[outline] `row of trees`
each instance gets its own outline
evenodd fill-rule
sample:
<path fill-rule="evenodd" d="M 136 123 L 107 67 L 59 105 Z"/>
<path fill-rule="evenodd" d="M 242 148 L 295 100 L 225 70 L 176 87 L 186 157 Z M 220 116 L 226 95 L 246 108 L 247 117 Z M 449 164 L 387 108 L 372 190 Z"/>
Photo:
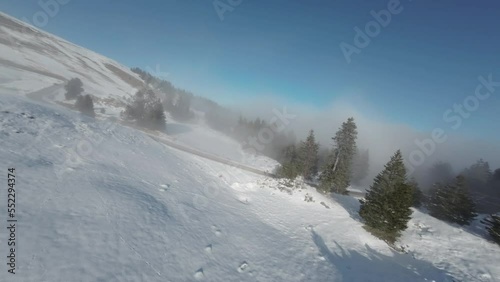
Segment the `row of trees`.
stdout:
<path fill-rule="evenodd" d="M 194 117 L 194 113 L 191 109 L 192 100 L 194 95 L 191 93 L 182 89 L 176 88 L 171 82 L 156 77 L 145 71 L 139 68 L 131 68 L 132 72 L 137 73 L 149 87 L 158 91 L 158 96 L 161 95 L 161 99 L 164 109 L 169 112 L 174 119 L 182 121 L 190 120 Z"/>
<path fill-rule="evenodd" d="M 425 206 L 429 211 L 430 215 L 445 221 L 462 225 L 468 225 L 478 213 L 486 213 L 491 215 L 482 221 L 494 241 L 500 244 L 500 201 L 500 168 L 492 172 L 488 162 L 481 159 L 474 164 L 460 172 L 458 176 L 453 179 L 453 169 L 449 163 L 441 162 L 435 164 L 429 171 L 431 186 L 428 191 L 424 196 L 424 202 Z"/>
<path fill-rule="evenodd" d="M 492 173 L 487 162 L 481 160 L 456 176 L 448 163 L 438 163 L 429 172 L 423 183 L 424 194 L 415 179 L 407 179 L 401 151 L 397 151 L 385 166 L 384 170 L 377 175 L 360 207 L 359 212 L 365 223 L 368 230 L 389 242 L 394 242 L 402 231 L 406 229 L 407 223 L 411 216 L 411 207 L 424 206 L 432 216 L 445 221 L 465 225 L 469 224 L 479 212 L 491 212 L 500 210 L 498 202 L 490 199 L 500 199 L 500 169 Z M 296 143 L 294 132 L 276 133 L 270 144 L 266 144 L 261 153 L 279 161 L 281 165 L 277 170 L 277 175 L 291 179 L 301 176 L 307 181 L 318 183 L 319 190 L 328 193 L 346 194 L 350 184 L 360 186 L 369 173 L 369 150 L 360 151 L 357 147 L 357 127 L 353 118 L 348 118 L 332 138 L 333 146 L 329 149 L 321 148 L 314 135 L 314 131 L 310 131 L 306 139 Z M 209 126 L 234 138 L 246 146 L 249 138 L 257 136 L 263 128 L 273 128 L 262 119 L 248 120 L 221 106 L 210 100 L 197 97 L 196 101 L 204 109 L 206 122 Z M 132 70 L 140 75 L 146 83 L 163 93 L 163 108 L 170 112 L 173 118 L 180 120 L 187 120 L 193 117 L 192 109 L 194 96 L 190 93 L 176 88 L 169 82 L 157 78 L 142 70 L 136 68 Z M 164 127 L 164 113 L 155 100 L 150 92 L 139 91 L 124 113 L 127 118 L 135 120 L 140 124 L 157 128 Z M 499 241 L 500 216 L 492 216 L 484 221 L 493 239 Z"/>
<path fill-rule="evenodd" d="M 293 131 L 284 131 L 278 132 L 278 130 L 273 130 L 276 126 L 268 123 L 262 119 L 258 118 L 254 120 L 248 120 L 240 115 L 237 123 L 231 128 L 227 134 L 242 144 L 243 149 L 247 149 L 247 147 L 253 147 L 250 140 L 253 139 L 258 138 L 259 134 L 267 130 L 271 130 L 273 135 L 269 143 L 265 144 L 265 146 L 257 146 L 253 148 L 260 151 L 259 153 L 279 161 L 283 161 L 285 149 L 288 146 L 295 143 L 296 138 Z"/>
<path fill-rule="evenodd" d="M 412 213 L 411 207 L 419 207 L 424 205 L 432 216 L 445 221 L 467 226 L 477 216 L 476 206 L 468 188 L 470 184 L 480 180 L 489 183 L 497 182 L 496 174 L 488 173 L 488 167 L 482 160 L 456 177 L 452 176 L 450 165 L 443 163 L 437 163 L 430 175 L 435 177 L 431 190 L 424 194 L 414 178 L 408 179 L 401 152 L 398 150 L 377 176 L 361 203 L 359 213 L 365 224 L 365 228 L 374 234 L 390 243 L 394 242 L 406 228 Z M 353 183 L 359 181 L 367 176 L 368 170 L 369 154 L 367 150 L 360 154 L 356 146 L 357 128 L 353 118 L 349 118 L 340 128 L 332 138 L 334 145 L 321 169 L 318 166 L 318 160 L 319 144 L 315 141 L 314 131 L 310 131 L 308 137 L 297 145 L 293 144 L 287 147 L 283 152 L 282 164 L 277 171 L 278 176 L 293 179 L 300 175 L 306 180 L 312 181 L 319 174 L 319 190 L 328 193 L 332 192 L 346 195 L 348 187 Z M 499 228 L 499 216 L 494 216 L 485 221 L 492 236 L 498 240 Z"/>
<path fill-rule="evenodd" d="M 410 207 L 419 207 L 423 204 L 432 216 L 444 221 L 461 225 L 469 225 L 477 215 L 476 204 L 468 188 L 471 181 L 466 180 L 472 176 L 465 176 L 467 169 L 453 179 L 446 182 L 437 182 L 425 195 L 420 189 L 415 179 L 408 180 L 401 152 L 397 151 L 391 159 L 385 166 L 384 170 L 376 177 L 365 198 L 361 202 L 359 213 L 366 225 L 366 229 L 388 242 L 394 242 L 402 231 L 406 229 L 412 213 Z M 494 241 L 500 244 L 500 215 L 492 215 L 483 221 L 487 229 Z M 434 167 L 441 172 L 447 165 L 440 163 Z"/>
<path fill-rule="evenodd" d="M 312 181 L 318 176 L 320 190 L 326 193 L 334 192 L 341 194 L 347 194 L 347 188 L 353 183 L 358 186 L 363 179 L 367 177 L 369 168 L 369 153 L 367 149 L 361 153 L 358 149 L 356 144 L 357 134 L 357 127 L 353 118 L 349 118 L 340 128 L 332 139 L 334 143 L 333 147 L 326 151 L 320 153 L 320 146 L 315 137 L 313 129 L 310 131 L 308 136 L 305 141 L 300 141 L 299 144 L 292 144 L 285 148 L 282 154 L 281 165 L 277 171 L 278 176 L 284 177 L 292 179 L 298 176 L 302 176 L 305 180 Z M 317 174 L 321 169 L 321 174 Z"/>
<path fill-rule="evenodd" d="M 318 153 L 319 147 L 319 143 L 316 142 L 313 129 L 311 130 L 305 141 L 301 141 L 297 147 L 295 144 L 288 145 L 283 151 L 282 158 L 282 164 L 277 171 L 277 175 L 283 177 L 290 179 L 294 179 L 298 176 L 302 176 L 306 180 L 311 181 L 318 174 L 318 164 L 319 158 Z"/>

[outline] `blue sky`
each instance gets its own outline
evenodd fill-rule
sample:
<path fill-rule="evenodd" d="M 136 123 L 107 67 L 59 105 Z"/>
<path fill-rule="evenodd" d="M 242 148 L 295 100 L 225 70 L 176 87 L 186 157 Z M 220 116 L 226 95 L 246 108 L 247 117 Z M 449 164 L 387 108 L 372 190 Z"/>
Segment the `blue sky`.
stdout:
<path fill-rule="evenodd" d="M 363 29 L 373 18 L 369 11 L 386 9 L 390 1 L 274 0 L 245 0 L 231 11 L 224 13 L 224 20 L 220 19 L 211 0 L 105 1 L 90 0 L 80 1 L 73 0 L 65 4 L 43 29 L 116 60 L 126 65 L 160 70 L 169 74 L 167 78 L 180 87 L 224 103 L 271 95 L 324 110 L 337 100 L 350 101 L 372 117 L 408 124 L 420 130 L 429 130 L 436 127 L 451 128 L 451 124 L 444 122 L 442 116 L 447 109 L 474 93 L 480 75 L 492 74 L 495 81 L 500 81 L 500 1 L 417 1 L 405 0 L 400 2 L 401 12 L 393 15 L 390 21 L 361 53 L 352 55 L 352 61 L 348 64 L 339 46 L 342 41 L 354 45 L 355 27 Z M 483 101 L 459 129 L 459 133 L 485 138 L 500 138 L 499 126 L 491 127 L 500 120 L 500 87 L 488 100 Z M 32 22 L 33 14 L 42 9 L 35 0 L 5 0 L 0 2 L 0 10 L 19 18 L 26 18 Z"/>

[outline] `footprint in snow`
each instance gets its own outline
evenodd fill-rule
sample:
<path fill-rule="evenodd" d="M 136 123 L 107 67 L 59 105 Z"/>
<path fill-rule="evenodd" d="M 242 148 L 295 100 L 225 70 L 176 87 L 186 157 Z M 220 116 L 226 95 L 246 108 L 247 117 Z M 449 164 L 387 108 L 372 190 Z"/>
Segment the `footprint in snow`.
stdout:
<path fill-rule="evenodd" d="M 249 199 L 247 197 L 241 196 L 237 199 L 241 202 L 241 203 L 246 204 L 248 205 L 249 203 Z"/>
<path fill-rule="evenodd" d="M 170 188 L 170 184 L 163 184 L 159 186 L 162 188 L 159 188 L 159 191 L 164 192 L 169 188 Z"/>
<path fill-rule="evenodd" d="M 205 252 L 210 254 L 212 252 L 212 248 L 213 248 L 212 244 L 210 244 L 205 247 Z"/>
<path fill-rule="evenodd" d="M 194 278 L 197 280 L 201 280 L 205 278 L 205 277 L 204 273 L 203 268 L 201 268 L 197 270 L 194 274 Z"/>
<path fill-rule="evenodd" d="M 304 227 L 307 231 L 313 231 L 313 226 L 312 225 L 309 225 Z"/>
<path fill-rule="evenodd" d="M 245 261 L 243 261 L 238 268 L 238 272 L 242 273 L 243 272 L 247 269 L 248 265 L 249 264 Z"/>
<path fill-rule="evenodd" d="M 217 237 L 220 237 L 222 234 L 221 230 L 216 227 L 217 226 L 212 226 L 212 230 Z"/>

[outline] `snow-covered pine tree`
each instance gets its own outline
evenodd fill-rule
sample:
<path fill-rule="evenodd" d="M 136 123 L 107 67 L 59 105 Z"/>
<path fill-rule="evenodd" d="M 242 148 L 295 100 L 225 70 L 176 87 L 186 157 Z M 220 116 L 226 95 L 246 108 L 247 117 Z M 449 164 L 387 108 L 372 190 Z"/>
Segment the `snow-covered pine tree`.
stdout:
<path fill-rule="evenodd" d="M 497 215 L 492 215 L 484 220 L 483 223 L 487 224 L 486 225 L 486 229 L 489 233 L 491 237 L 496 243 L 500 245 L 500 214 L 495 214 Z"/>
<path fill-rule="evenodd" d="M 352 117 L 343 123 L 341 127 L 333 138 L 334 146 L 332 153 L 327 162 L 320 176 L 320 189 L 325 192 L 333 192 L 341 194 L 347 194 L 347 189 L 350 185 L 351 169 L 351 165 L 354 155 L 356 152 L 357 127 Z"/>
<path fill-rule="evenodd" d="M 398 150 L 391 158 L 391 159 L 385 166 L 384 170 L 376 176 L 374 182 L 368 191 L 365 199 L 360 200 L 361 204 L 359 215 L 363 218 L 368 230 L 377 236 L 391 243 L 395 241 L 401 232 L 407 228 L 407 223 L 411 217 L 412 211 L 410 208 L 413 203 L 413 190 L 411 186 L 406 180 L 406 170 L 401 152 Z"/>
<path fill-rule="evenodd" d="M 413 197 L 413 202 L 412 206 L 416 208 L 418 208 L 422 206 L 422 202 L 424 201 L 424 195 L 420 188 L 418 183 L 415 178 L 412 177 L 409 182 L 408 184 L 411 186 L 413 193 L 412 191 Z"/>
<path fill-rule="evenodd" d="M 301 142 L 298 152 L 298 159 L 299 157 L 301 175 L 307 180 L 311 180 L 318 172 L 318 161 L 319 157 L 318 156 L 319 144 L 315 140 L 314 130 L 310 130 L 309 134 L 306 140 Z"/>
<path fill-rule="evenodd" d="M 460 175 L 456 177 L 455 182 L 447 185 L 437 183 L 431 196 L 428 208 L 432 216 L 445 221 L 456 223 L 462 225 L 468 225 L 476 216 L 475 205 L 468 192 L 465 177 Z"/>

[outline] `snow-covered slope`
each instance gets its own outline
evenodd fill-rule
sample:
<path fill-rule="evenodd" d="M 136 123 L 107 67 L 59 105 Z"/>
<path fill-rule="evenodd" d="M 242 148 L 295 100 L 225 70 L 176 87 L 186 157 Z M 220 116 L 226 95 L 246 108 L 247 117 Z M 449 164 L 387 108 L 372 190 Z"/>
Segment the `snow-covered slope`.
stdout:
<path fill-rule="evenodd" d="M 415 254 L 400 254 L 393 251 L 383 242 L 368 234 L 355 217 L 356 200 L 348 197 L 339 197 L 336 202 L 325 198 L 306 186 L 300 187 L 291 195 L 276 188 L 285 186 L 273 179 L 269 179 L 180 152 L 160 144 L 139 131 L 88 118 L 68 110 L 30 101 L 18 95 L 0 94 L 0 159 L 4 160 L 4 171 L 9 167 L 16 168 L 18 233 L 17 275 L 7 274 L 6 264 L 2 264 L 1 281 L 313 281 L 446 281 L 452 276 L 463 281 L 494 281 L 500 274 L 499 265 L 492 262 L 500 259 L 500 253 L 491 250 L 497 246 L 417 213 L 417 222 L 424 220 L 440 235 L 418 238 L 411 229 L 402 242 L 416 249 Z M 443 239 L 453 241 L 452 235 L 460 238 L 457 242 L 468 241 L 466 250 L 450 249 L 450 244 L 441 244 Z M 313 197 L 314 202 L 304 202 L 306 192 Z M 6 214 L 1 212 L 0 221 L 6 223 Z M 6 246 L 5 237 L 1 236 L 0 246 Z"/>
<path fill-rule="evenodd" d="M 143 84 L 142 80 L 125 66 L 87 49 L 75 45 L 63 39 L 38 29 L 0 12 L 0 91 L 28 95 L 32 98 L 51 102 L 64 100 L 64 82 L 72 78 L 77 77 L 83 81 L 85 93 L 91 94 L 94 98 L 95 107 L 98 113 L 102 108 L 105 112 L 102 117 L 118 117 L 123 108 L 124 98 L 133 95 Z M 258 163 L 261 168 L 272 171 L 277 163 L 265 157 L 257 156 L 251 160 L 245 159 L 240 145 L 230 137 L 225 138 L 215 131 L 207 127 L 194 124 L 188 124 L 176 123 L 169 119 L 168 134 L 171 139 L 199 150 L 246 164 L 250 161 Z"/>
<path fill-rule="evenodd" d="M 23 95 L 46 87 L 54 83 L 60 83 L 75 77 L 80 78 L 84 83 L 86 92 L 98 97 L 118 99 L 133 94 L 137 88 L 142 87 L 142 82 L 139 77 L 127 68 L 114 61 L 89 50 L 75 45 L 63 39 L 40 30 L 0 12 L 0 72 L 1 76 L 0 83 L 0 88 L 14 89 Z"/>

